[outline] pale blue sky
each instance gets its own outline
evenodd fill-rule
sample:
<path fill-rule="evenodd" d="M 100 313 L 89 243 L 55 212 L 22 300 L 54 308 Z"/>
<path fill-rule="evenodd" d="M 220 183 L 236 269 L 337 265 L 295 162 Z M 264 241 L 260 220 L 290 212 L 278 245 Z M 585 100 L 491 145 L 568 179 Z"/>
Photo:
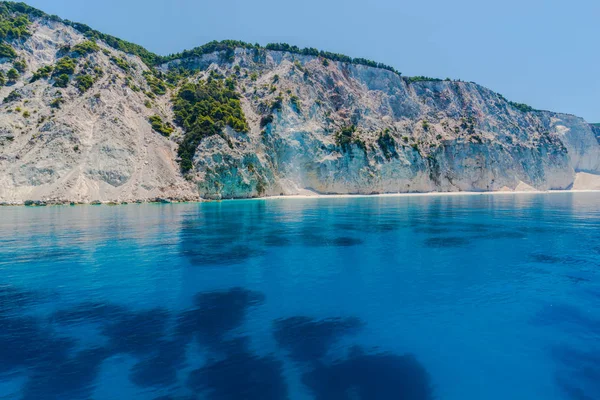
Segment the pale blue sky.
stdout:
<path fill-rule="evenodd" d="M 312 0 L 294 1 L 272 0 L 104 0 L 100 1 L 64 0 L 29 0 L 28 4 L 64 18 L 85 23 L 99 30 L 139 44 L 159 54 L 167 54 L 198 46 L 211 40 L 236 39 L 254 43 L 285 42 L 303 47 L 311 47 L 371 59 L 391 65 L 406 75 L 425 75 L 443 78 L 448 77 L 474 81 L 505 95 L 510 100 L 527 103 L 536 108 L 572 113 L 584 117 L 590 122 L 600 122 L 600 0 L 508 0 L 498 1 L 476 0 L 368 0 Z"/>

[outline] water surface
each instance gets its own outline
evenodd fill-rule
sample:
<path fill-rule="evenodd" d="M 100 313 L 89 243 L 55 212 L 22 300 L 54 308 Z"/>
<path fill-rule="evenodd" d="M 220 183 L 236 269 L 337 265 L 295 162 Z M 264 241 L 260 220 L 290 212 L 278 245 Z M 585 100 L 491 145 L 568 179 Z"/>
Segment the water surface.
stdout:
<path fill-rule="evenodd" d="M 600 194 L 556 194 L 258 200 L 199 204 L 0 208 L 0 400 L 130 399 L 134 400 L 247 399 L 284 399 L 351 400 L 600 399 Z"/>

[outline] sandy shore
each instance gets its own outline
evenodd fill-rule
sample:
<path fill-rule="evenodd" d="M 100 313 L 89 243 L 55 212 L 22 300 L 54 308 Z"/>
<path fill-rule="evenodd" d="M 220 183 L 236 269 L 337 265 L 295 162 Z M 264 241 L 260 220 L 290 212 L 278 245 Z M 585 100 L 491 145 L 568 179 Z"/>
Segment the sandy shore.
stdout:
<path fill-rule="evenodd" d="M 415 193 L 396 193 L 374 194 L 320 194 L 313 192 L 295 195 L 269 196 L 256 198 L 252 200 L 274 200 L 297 199 L 312 199 L 335 198 L 353 198 L 376 197 L 420 197 L 427 196 L 431 197 L 446 196 L 472 196 L 495 195 L 504 195 L 502 196 L 519 195 L 559 194 L 572 193 L 600 193 L 600 190 L 550 190 L 546 191 L 498 191 L 476 192 L 437 192 Z"/>

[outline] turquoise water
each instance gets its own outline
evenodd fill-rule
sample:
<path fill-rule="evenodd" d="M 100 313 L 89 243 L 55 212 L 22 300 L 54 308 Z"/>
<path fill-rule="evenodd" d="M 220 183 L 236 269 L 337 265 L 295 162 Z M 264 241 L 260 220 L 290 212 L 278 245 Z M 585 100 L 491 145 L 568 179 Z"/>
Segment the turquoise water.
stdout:
<path fill-rule="evenodd" d="M 0 208 L 0 399 L 128 399 L 137 400 L 239 399 L 458 400 L 483 399 L 600 399 L 600 194 L 575 194 L 305 199 L 240 201 L 203 204 Z"/>

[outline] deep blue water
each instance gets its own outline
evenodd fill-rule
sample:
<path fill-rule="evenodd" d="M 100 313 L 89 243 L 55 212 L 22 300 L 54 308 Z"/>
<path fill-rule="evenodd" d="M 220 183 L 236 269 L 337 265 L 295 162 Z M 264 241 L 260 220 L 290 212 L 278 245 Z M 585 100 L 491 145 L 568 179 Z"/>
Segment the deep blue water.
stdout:
<path fill-rule="evenodd" d="M 276 399 L 359 400 L 600 399 L 600 194 L 574 194 L 259 200 L 200 204 L 0 208 L 0 399 L 51 400 L 97 399 L 172 400 Z"/>

